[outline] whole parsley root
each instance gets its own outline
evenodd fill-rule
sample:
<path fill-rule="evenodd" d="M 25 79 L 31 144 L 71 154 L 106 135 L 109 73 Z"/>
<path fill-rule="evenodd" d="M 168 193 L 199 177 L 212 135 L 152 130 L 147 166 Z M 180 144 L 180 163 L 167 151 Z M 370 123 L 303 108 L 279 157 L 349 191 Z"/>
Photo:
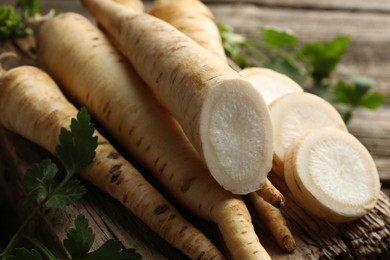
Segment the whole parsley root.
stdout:
<path fill-rule="evenodd" d="M 218 225 L 224 240 L 233 259 L 256 259 L 269 257 L 260 243 L 253 226 L 250 214 L 242 198 L 223 189 L 212 177 L 206 166 L 177 123 L 131 67 L 109 42 L 103 33 L 96 28 L 89 20 L 79 15 L 67 13 L 60 15 L 44 24 L 38 36 L 38 56 L 42 64 L 72 98 L 87 108 L 110 134 L 156 177 L 175 198 L 186 208 L 195 214 Z M 69 50 L 78 49 L 63 55 L 60 50 Z"/>
<path fill-rule="evenodd" d="M 140 0 L 111 0 L 113 1 L 127 7 L 132 8 L 134 11 L 138 11 L 143 12 L 144 10 L 144 6 L 142 1 Z"/>
<path fill-rule="evenodd" d="M 209 8 L 203 3 L 197 0 L 163 0 L 161 1 L 157 1 L 148 12 L 150 14 L 169 23 L 175 27 L 180 31 L 191 38 L 208 51 L 226 64 L 227 60 L 218 28 L 213 15 Z"/>
<path fill-rule="evenodd" d="M 279 209 L 275 207 L 271 204 L 266 201 L 257 193 L 253 192 L 254 193 L 247 194 L 250 200 L 258 217 L 267 227 L 271 232 L 278 244 L 280 248 L 289 253 L 293 252 L 296 248 L 296 242 L 288 226 L 284 217 Z"/>
<path fill-rule="evenodd" d="M 227 64 L 227 59 L 224 51 L 219 33 L 213 29 L 219 30 L 213 20 L 210 10 L 199 1 L 185 0 L 163 0 L 154 6 L 148 13 L 166 21 L 188 36 L 211 53 L 218 57 Z M 296 248 L 295 241 L 291 233 L 281 212 L 272 206 L 279 207 L 284 204 L 284 197 L 270 181 L 266 179 L 258 190 L 249 194 L 250 198 L 259 198 L 257 200 L 252 199 L 251 201 L 255 208 L 261 211 L 261 219 L 271 231 L 277 240 L 280 247 L 287 252 L 291 252 Z M 259 92 L 265 100 L 267 104 L 282 94 L 294 91 L 303 91 L 300 86 L 286 76 L 271 70 L 263 68 L 249 68 L 241 70 L 240 74 L 248 79 Z M 264 200 L 264 203 L 259 203 Z"/>
<path fill-rule="evenodd" d="M 198 230 L 181 216 L 179 212 L 156 190 L 152 187 L 134 167 L 120 155 L 110 143 L 95 130 L 94 136 L 98 136 L 98 144 L 95 157 L 91 164 L 80 172 L 81 176 L 89 181 L 121 202 L 158 234 L 172 245 L 192 258 L 217 259 L 224 259 L 224 257 L 214 245 Z M 0 77 L 0 111 L 2 111 L 0 119 L 1 124 L 10 130 L 15 132 L 36 143 L 54 154 L 58 143 L 61 128 L 68 128 L 71 119 L 77 115 L 77 110 L 64 96 L 53 80 L 45 73 L 39 69 L 29 66 L 24 66 L 7 71 Z"/>
<path fill-rule="evenodd" d="M 109 0 L 82 0 L 83 5 L 95 16 L 99 23 L 114 40 L 124 55 L 131 63 L 137 72 L 170 111 L 183 129 L 190 141 L 206 163 L 211 173 L 218 183 L 226 189 L 236 194 L 246 194 L 258 189 L 265 179 L 271 167 L 272 161 L 272 126 L 266 105 L 262 97 L 250 83 L 225 63 L 216 58 L 198 44 L 169 24 L 157 18 L 147 14 L 133 11 Z"/>

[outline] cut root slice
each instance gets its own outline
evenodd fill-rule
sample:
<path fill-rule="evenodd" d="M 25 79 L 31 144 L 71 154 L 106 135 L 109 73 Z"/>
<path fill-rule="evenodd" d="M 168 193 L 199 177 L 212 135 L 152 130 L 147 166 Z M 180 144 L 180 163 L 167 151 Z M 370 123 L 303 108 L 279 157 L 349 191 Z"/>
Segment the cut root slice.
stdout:
<path fill-rule="evenodd" d="M 303 89 L 294 81 L 290 78 L 283 74 L 277 72 L 270 69 L 257 67 L 251 67 L 241 70 L 239 73 L 250 81 L 259 91 L 262 95 L 267 105 L 276 99 L 286 94 L 290 93 L 299 92 L 303 92 Z"/>
<path fill-rule="evenodd" d="M 226 189 L 236 194 L 245 194 L 257 190 L 264 182 L 268 173 L 272 167 L 273 148 L 272 125 L 268 110 L 261 96 L 254 87 L 242 87 L 233 80 L 217 87 L 212 89 L 208 94 L 201 112 L 200 129 L 200 136 L 202 143 L 203 154 L 207 165 L 217 182 Z"/>
<path fill-rule="evenodd" d="M 347 128 L 343 120 L 337 110 L 329 103 L 323 99 L 315 95 L 308 93 L 289 93 L 275 100 L 270 104 L 269 109 L 274 131 L 274 146 L 273 171 L 283 178 L 284 159 L 285 153 L 287 149 L 294 141 L 298 137 L 308 131 L 315 129 L 326 127 L 330 127 L 342 130 L 347 132 Z"/>
<path fill-rule="evenodd" d="M 374 207 L 379 195 L 380 187 L 380 183 L 378 173 L 374 161 L 364 146 L 352 135 L 348 133 L 337 129 L 328 128 L 324 128 L 309 132 L 297 139 L 291 147 L 286 151 L 285 172 L 285 179 L 287 184 L 293 195 L 303 208 L 317 216 L 332 222 L 344 222 L 357 219 L 363 216 Z"/>

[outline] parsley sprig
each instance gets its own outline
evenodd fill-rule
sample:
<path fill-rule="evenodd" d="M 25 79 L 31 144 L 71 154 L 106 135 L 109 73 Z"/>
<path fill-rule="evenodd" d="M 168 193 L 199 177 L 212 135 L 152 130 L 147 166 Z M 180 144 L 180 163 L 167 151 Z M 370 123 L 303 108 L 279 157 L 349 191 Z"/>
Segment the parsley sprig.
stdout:
<path fill-rule="evenodd" d="M 55 180 L 59 172 L 57 165 L 52 161 L 47 159 L 33 165 L 24 176 L 23 181 L 27 192 L 24 204 L 30 206 L 36 201 L 36 204 L 19 229 L 11 239 L 4 251 L 0 255 L 0 259 L 36 259 L 38 260 L 43 259 L 40 253 L 42 253 L 49 259 L 56 259 L 50 251 L 41 243 L 34 238 L 24 234 L 26 227 L 42 208 L 62 208 L 73 203 L 82 197 L 85 193 L 85 189 L 77 179 L 73 178 L 75 174 L 91 163 L 95 155 L 95 150 L 97 147 L 97 137 L 93 136 L 94 130 L 94 126 L 86 109 L 82 108 L 77 115 L 77 117 L 71 120 L 70 129 L 62 128 L 59 137 L 60 142 L 56 149 L 55 157 L 60 161 L 65 172 L 64 178 L 56 185 Z M 79 215 L 75 221 L 75 228 L 70 229 L 64 242 L 64 246 L 73 259 L 141 259 L 141 256 L 132 249 L 123 249 L 122 245 L 119 241 L 111 240 L 106 241 L 100 248 L 93 252 L 89 252 L 94 241 L 95 236 L 88 225 L 88 221 L 83 215 Z M 15 248 L 17 244 L 22 237 L 31 242 L 39 251 L 35 249 Z"/>
<path fill-rule="evenodd" d="M 21 37 L 33 34 L 33 30 L 25 25 L 28 19 L 41 12 L 41 4 L 40 0 L 18 0 L 16 3 L 16 8 L 11 5 L 4 5 L 0 6 L 0 42 L 12 38 Z"/>
<path fill-rule="evenodd" d="M 241 34 L 236 33 L 233 28 L 220 22 L 219 29 L 225 51 L 232 60 L 242 68 L 253 66 L 266 67 L 287 75 L 298 83 L 307 91 L 315 94 L 324 98 L 333 104 L 339 111 L 343 117 L 344 121 L 348 122 L 351 118 L 353 110 L 358 107 L 362 107 L 370 109 L 375 109 L 385 102 L 385 96 L 377 92 L 371 91 L 374 81 L 366 77 L 361 76 L 352 78 L 348 80 L 335 80 L 333 75 L 344 54 L 347 52 L 350 42 L 350 38 L 345 36 L 338 36 L 328 41 L 320 42 L 312 42 L 302 43 L 291 31 L 270 27 L 261 28 L 258 38 L 250 39 Z"/>

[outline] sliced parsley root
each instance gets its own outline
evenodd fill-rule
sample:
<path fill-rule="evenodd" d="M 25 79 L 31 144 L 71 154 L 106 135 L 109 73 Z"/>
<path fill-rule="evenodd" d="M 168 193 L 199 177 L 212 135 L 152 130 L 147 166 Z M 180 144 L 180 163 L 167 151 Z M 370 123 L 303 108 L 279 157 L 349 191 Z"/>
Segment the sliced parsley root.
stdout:
<path fill-rule="evenodd" d="M 294 141 L 298 137 L 307 131 L 324 127 L 332 127 L 347 131 L 347 128 L 343 120 L 337 110 L 329 103 L 323 99 L 315 95 L 304 92 L 297 92 L 284 95 L 274 100 L 269 106 L 270 113 L 274 130 L 274 147 L 273 170 L 275 173 L 282 177 L 284 169 L 284 158 L 286 150 Z"/>
<path fill-rule="evenodd" d="M 135 12 L 111 1 L 103 0 L 82 0 L 83 4 L 92 14 L 118 44 L 119 48 L 130 61 L 137 72 L 170 111 L 181 126 L 195 148 L 200 154 L 206 163 L 212 175 L 221 186 L 236 194 L 246 194 L 258 189 L 266 178 L 272 163 L 272 127 L 266 104 L 261 96 L 251 84 L 225 63 L 216 58 L 198 44 L 169 24 L 155 17 L 142 13 Z"/>
<path fill-rule="evenodd" d="M 256 87 L 263 97 L 268 106 L 273 100 L 274 100 L 286 94 L 290 93 L 299 92 L 303 92 L 303 88 L 301 87 L 289 77 L 285 75 L 270 69 L 257 67 L 247 67 L 249 68 L 242 69 L 239 73 L 246 78 Z"/>
<path fill-rule="evenodd" d="M 322 128 L 313 130 L 299 137 L 287 150 L 285 160 L 285 180 L 294 197 L 300 204 L 304 208 L 308 211 L 317 216 L 332 222 L 344 222 L 357 219 L 368 213 L 375 205 L 378 199 L 380 188 L 379 176 L 374 161 L 365 147 L 352 135 L 347 132 L 338 129 L 328 128 Z"/>
<path fill-rule="evenodd" d="M 170 113 L 161 105 L 145 84 L 110 43 L 102 32 L 97 29 L 88 19 L 79 15 L 67 13 L 58 16 L 43 25 L 38 36 L 38 56 L 41 63 L 60 84 L 67 93 L 89 110 L 107 131 L 135 158 L 147 168 L 182 205 L 193 213 L 217 224 L 229 251 L 234 259 L 258 259 L 266 253 L 259 241 L 254 229 L 249 212 L 241 196 L 236 196 L 222 188 L 212 177 L 206 166 Z M 65 55 L 57 50 L 66 50 L 77 47 L 77 52 L 69 52 Z"/>
<path fill-rule="evenodd" d="M 182 217 L 178 211 L 156 190 L 152 187 L 132 165 L 122 157 L 109 142 L 95 130 L 94 135 L 98 138 L 95 158 L 85 169 L 80 172 L 81 176 L 95 184 L 95 185 L 121 202 L 158 234 L 175 247 L 181 250 L 190 257 L 195 258 L 202 256 L 209 258 L 224 259 L 221 254 L 203 234 Z M 62 148 L 55 150 L 59 142 L 59 133 L 63 131 L 65 136 L 70 133 L 66 130 L 71 120 L 77 116 L 77 109 L 70 103 L 66 99 L 52 79 L 44 72 L 34 67 L 25 66 L 15 68 L 4 73 L 0 79 L 0 109 L 2 113 L 0 120 L 2 125 L 11 130 L 38 144 L 52 153 L 61 154 L 67 170 L 77 171 L 82 169 L 74 161 L 74 156 L 61 146 Z M 80 128 L 80 124 L 74 124 L 73 128 L 79 128 L 80 134 L 74 138 L 83 139 L 90 129 Z M 80 149 L 77 158 L 82 158 L 85 153 Z M 67 142 L 65 146 L 72 146 L 74 142 Z M 89 144 L 85 143 L 81 148 Z"/>

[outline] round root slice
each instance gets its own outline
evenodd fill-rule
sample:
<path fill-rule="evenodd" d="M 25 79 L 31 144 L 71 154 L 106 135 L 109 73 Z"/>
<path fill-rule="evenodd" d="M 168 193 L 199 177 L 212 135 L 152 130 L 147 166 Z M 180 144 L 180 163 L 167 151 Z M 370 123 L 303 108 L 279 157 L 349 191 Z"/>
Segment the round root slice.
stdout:
<path fill-rule="evenodd" d="M 326 128 L 311 131 L 297 139 L 291 147 L 286 151 L 285 176 L 286 182 L 293 195 L 303 208 L 315 215 L 332 222 L 344 222 L 357 219 L 361 217 L 374 207 L 379 195 L 380 187 L 380 182 L 377 170 L 374 161 L 364 146 L 352 135 L 348 133 L 337 129 Z"/>
<path fill-rule="evenodd" d="M 257 67 L 249 67 L 251 68 L 246 68 L 240 71 L 239 73 L 250 81 L 260 92 L 268 105 L 273 101 L 278 98 L 286 94 L 290 93 L 299 92 L 303 92 L 303 89 L 294 81 L 290 78 L 283 74 L 277 72 L 270 69 Z"/>
<path fill-rule="evenodd" d="M 205 100 L 200 117 L 200 135 L 204 158 L 213 176 L 221 186 L 235 194 L 246 194 L 254 191 L 258 189 L 266 179 L 268 173 L 272 167 L 273 148 L 272 125 L 267 107 L 263 99 L 254 87 L 242 87 L 236 84 L 235 81 L 230 81 L 210 90 Z"/>
<path fill-rule="evenodd" d="M 274 131 L 274 147 L 273 170 L 274 172 L 283 178 L 284 158 L 286 149 L 294 142 L 294 140 L 298 137 L 308 131 L 315 129 L 326 127 L 331 127 L 346 131 L 348 130 L 343 120 L 337 110 L 329 103 L 323 99 L 315 95 L 305 92 L 303 93 L 293 93 L 287 94 L 277 99 L 270 104 L 269 109 Z"/>

